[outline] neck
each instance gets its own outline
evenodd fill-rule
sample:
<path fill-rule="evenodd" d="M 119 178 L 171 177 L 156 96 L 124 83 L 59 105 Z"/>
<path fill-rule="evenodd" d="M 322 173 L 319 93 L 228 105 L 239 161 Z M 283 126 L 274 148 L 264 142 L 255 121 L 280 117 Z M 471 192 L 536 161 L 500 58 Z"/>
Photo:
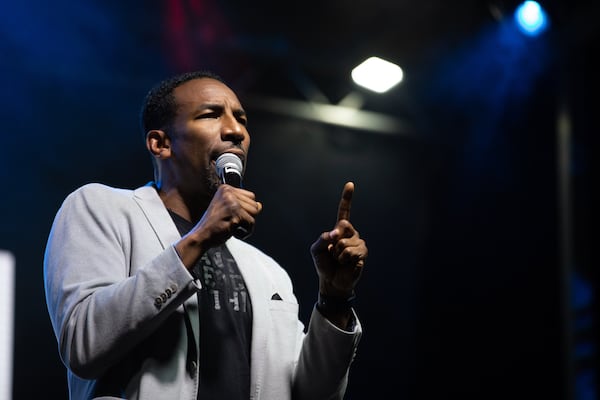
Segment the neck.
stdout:
<path fill-rule="evenodd" d="M 166 208 L 174 212 L 183 218 L 193 223 L 198 222 L 208 207 L 210 199 L 200 196 L 187 195 L 177 188 L 169 188 L 164 185 L 157 184 L 156 186 L 158 194 Z"/>

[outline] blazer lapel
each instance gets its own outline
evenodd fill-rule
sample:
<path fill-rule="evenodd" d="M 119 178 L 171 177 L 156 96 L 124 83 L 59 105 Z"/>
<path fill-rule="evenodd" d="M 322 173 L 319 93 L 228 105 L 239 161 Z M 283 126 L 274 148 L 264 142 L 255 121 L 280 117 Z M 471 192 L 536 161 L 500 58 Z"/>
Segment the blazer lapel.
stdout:
<path fill-rule="evenodd" d="M 250 399 L 255 400 L 260 398 L 260 389 L 263 383 L 265 372 L 265 365 L 268 346 L 267 340 L 269 327 L 271 323 L 270 319 L 269 304 L 270 289 L 264 275 L 260 270 L 259 261 L 254 258 L 251 252 L 244 249 L 241 241 L 232 238 L 225 242 L 237 264 L 243 277 L 251 300 L 252 308 L 252 320 L 251 367 L 251 387 Z"/>
<path fill-rule="evenodd" d="M 150 183 L 145 186 L 138 188 L 134 191 L 134 198 L 144 214 L 159 240 L 163 249 L 180 239 L 181 237 L 172 219 L 154 187 Z M 183 305 L 192 330 L 192 334 L 195 345 L 195 354 L 199 353 L 199 326 L 198 303 L 197 296 L 191 296 Z"/>
<path fill-rule="evenodd" d="M 180 235 L 167 210 L 157 193 L 154 187 L 149 184 L 139 188 L 134 191 L 134 198 L 142 210 L 159 240 L 163 249 L 170 245 L 179 239 Z"/>

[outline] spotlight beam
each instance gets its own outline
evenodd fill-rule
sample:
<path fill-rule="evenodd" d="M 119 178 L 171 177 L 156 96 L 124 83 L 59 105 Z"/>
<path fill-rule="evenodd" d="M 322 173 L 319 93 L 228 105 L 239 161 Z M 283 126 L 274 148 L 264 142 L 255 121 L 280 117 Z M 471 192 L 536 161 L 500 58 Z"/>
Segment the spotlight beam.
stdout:
<path fill-rule="evenodd" d="M 301 101 L 256 95 L 249 95 L 244 99 L 246 104 L 250 107 L 264 110 L 270 112 L 328 124 L 340 126 L 377 133 L 393 135 L 414 135 L 412 127 L 404 121 L 384 114 L 362 110 L 344 106 Z"/>

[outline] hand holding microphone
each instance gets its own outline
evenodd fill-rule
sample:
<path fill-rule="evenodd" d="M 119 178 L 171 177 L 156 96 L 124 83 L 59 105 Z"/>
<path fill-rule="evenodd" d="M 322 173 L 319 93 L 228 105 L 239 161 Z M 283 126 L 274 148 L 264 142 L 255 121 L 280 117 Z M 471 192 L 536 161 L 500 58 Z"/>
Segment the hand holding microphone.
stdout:
<path fill-rule="evenodd" d="M 215 166 L 218 175 L 222 183 L 227 184 L 236 188 L 243 188 L 242 183 L 243 164 L 240 158 L 236 155 L 232 153 L 224 153 L 217 158 Z M 242 219 L 239 224 L 235 229 L 233 234 L 236 238 L 244 240 L 248 238 L 252 233 L 253 225 Z M 260 203 L 258 203 L 260 208 L 261 208 Z"/>
<path fill-rule="evenodd" d="M 216 160 L 216 172 L 220 180 L 224 185 L 219 186 L 202 217 L 195 227 L 178 241 L 175 247 L 178 254 L 188 269 L 193 268 L 199 257 L 208 249 L 222 244 L 232 236 L 243 240 L 249 237 L 252 232 L 255 218 L 262 210 L 262 204 L 256 200 L 253 193 L 242 188 L 242 178 L 243 164 L 239 157 L 232 153 L 224 153 Z"/>

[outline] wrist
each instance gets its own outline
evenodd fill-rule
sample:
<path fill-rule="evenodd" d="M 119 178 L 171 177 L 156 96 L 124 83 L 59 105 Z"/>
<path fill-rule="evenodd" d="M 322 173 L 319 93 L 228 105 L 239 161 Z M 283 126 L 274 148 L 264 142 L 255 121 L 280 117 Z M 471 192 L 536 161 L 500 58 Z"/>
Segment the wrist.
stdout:
<path fill-rule="evenodd" d="M 342 299 L 349 298 L 355 295 L 354 287 L 341 287 L 333 282 L 329 280 L 324 279 L 320 279 L 318 287 L 320 296 L 321 295 L 332 298 L 338 298 Z"/>
<path fill-rule="evenodd" d="M 321 292 L 319 292 L 318 299 L 316 305 L 319 310 L 327 314 L 331 314 L 332 313 L 336 314 L 343 313 L 350 311 L 354 304 L 356 299 L 356 295 L 353 290 L 349 295 L 343 296 L 332 296 L 324 294 Z"/>

